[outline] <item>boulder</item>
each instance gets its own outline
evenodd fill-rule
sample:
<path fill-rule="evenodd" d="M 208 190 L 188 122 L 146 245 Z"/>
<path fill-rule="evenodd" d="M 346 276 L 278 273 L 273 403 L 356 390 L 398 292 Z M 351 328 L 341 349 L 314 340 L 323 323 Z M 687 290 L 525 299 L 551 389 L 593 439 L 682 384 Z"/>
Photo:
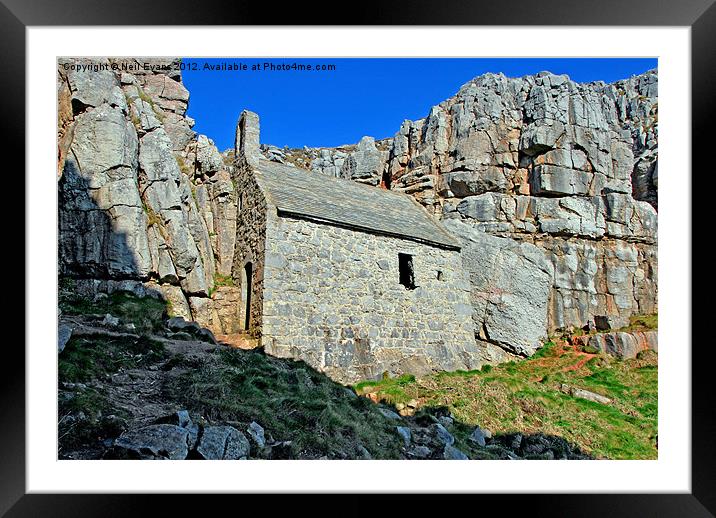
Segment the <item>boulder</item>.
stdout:
<path fill-rule="evenodd" d="M 172 319 L 176 326 L 178 322 L 186 322 L 191 320 L 191 311 L 189 305 L 183 292 L 179 286 L 163 284 L 158 287 L 163 297 L 167 302 L 170 309 L 169 314 L 173 317 Z M 183 329 L 181 326 L 175 329 Z M 175 318 L 178 320 L 173 320 Z"/>
<path fill-rule="evenodd" d="M 171 424 L 156 424 L 125 432 L 116 439 L 112 447 L 108 452 L 107 458 L 144 459 L 160 459 L 179 460 L 184 459 L 188 456 L 190 441 L 190 432 L 185 428 Z"/>
<path fill-rule="evenodd" d="M 376 148 L 375 141 L 372 137 L 367 136 L 362 138 L 358 144 L 356 151 L 348 156 L 341 168 L 340 175 L 344 178 L 350 179 L 372 185 L 376 185 L 380 182 L 383 170 L 384 162 L 382 153 Z"/>
<path fill-rule="evenodd" d="M 475 443 L 479 446 L 484 447 L 486 444 L 486 435 L 484 431 L 480 427 L 476 427 L 468 438 L 471 441 Z"/>
<path fill-rule="evenodd" d="M 189 334 L 197 339 L 211 343 L 216 344 L 217 342 L 212 332 L 207 329 L 202 327 L 196 322 L 186 320 L 182 317 L 177 316 L 168 319 L 166 325 L 170 330 L 178 332 L 184 332 Z"/>
<path fill-rule="evenodd" d="M 409 456 L 420 459 L 424 459 L 428 458 L 433 454 L 429 447 L 422 445 L 416 445 L 409 450 L 408 453 Z"/>
<path fill-rule="evenodd" d="M 443 456 L 444 460 L 469 460 L 467 455 L 457 448 L 451 445 L 446 445 L 444 449 Z"/>
<path fill-rule="evenodd" d="M 251 422 L 249 426 L 246 431 L 260 449 L 265 448 L 265 433 L 263 428 L 259 424 L 255 422 Z"/>
<path fill-rule="evenodd" d="M 67 344 L 71 337 L 73 332 L 73 328 L 68 324 L 60 323 L 58 326 L 58 354 L 62 352 Z"/>
<path fill-rule="evenodd" d="M 521 243 L 511 239 L 495 237 L 475 230 L 465 223 L 454 220 L 445 221 L 446 227 L 463 242 L 463 264 L 469 273 L 472 287 L 473 318 L 481 340 L 493 343 L 512 353 L 526 355 L 534 353 L 540 346 L 548 331 L 548 306 L 553 280 L 553 267 L 542 250 L 536 246 L 526 243 Z"/>
<path fill-rule="evenodd" d="M 398 434 L 403 440 L 404 444 L 406 448 L 410 445 L 411 439 L 411 431 L 409 427 L 401 426 L 397 426 L 396 430 Z"/>
<path fill-rule="evenodd" d="M 605 396 L 587 390 L 569 386 L 565 384 L 561 384 L 561 390 L 566 393 L 570 394 L 575 397 L 598 403 L 607 405 L 611 404 L 612 400 Z"/>
<path fill-rule="evenodd" d="M 455 438 L 452 435 L 443 425 L 439 423 L 435 423 L 433 426 L 433 430 L 435 433 L 438 440 L 443 444 L 447 446 L 451 445 L 455 442 Z"/>
<path fill-rule="evenodd" d="M 203 428 L 203 430 L 196 447 L 196 451 L 201 458 L 207 460 L 243 460 L 248 458 L 250 451 L 250 447 L 248 439 L 238 430 L 230 426 L 208 426 Z"/>
<path fill-rule="evenodd" d="M 385 417 L 391 420 L 399 421 L 402 420 L 401 416 L 395 412 L 389 409 L 381 407 L 378 407 L 379 412 Z"/>
<path fill-rule="evenodd" d="M 120 322 L 119 318 L 115 317 L 110 314 L 106 314 L 103 319 L 102 322 L 103 325 L 112 326 L 117 326 L 121 323 Z"/>
<path fill-rule="evenodd" d="M 358 457 L 356 458 L 359 460 L 372 460 L 372 456 L 368 450 L 362 444 L 358 444 L 356 448 Z"/>
<path fill-rule="evenodd" d="M 588 345 L 598 351 L 620 358 L 635 358 L 639 352 L 646 350 L 658 351 L 658 335 L 657 331 L 648 331 L 646 332 L 620 332 L 598 333 L 589 338 Z"/>
<path fill-rule="evenodd" d="M 594 315 L 594 323 L 597 331 L 607 331 L 621 328 L 629 324 L 629 319 L 625 317 L 617 315 Z"/>

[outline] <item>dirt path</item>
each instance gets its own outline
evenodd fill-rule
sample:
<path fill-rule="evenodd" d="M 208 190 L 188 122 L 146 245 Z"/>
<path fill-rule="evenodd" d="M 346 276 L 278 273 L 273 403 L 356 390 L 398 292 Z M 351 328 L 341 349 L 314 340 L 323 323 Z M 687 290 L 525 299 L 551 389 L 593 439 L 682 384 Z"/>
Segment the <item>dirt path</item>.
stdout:
<path fill-rule="evenodd" d="M 254 338 L 249 337 L 244 333 L 233 333 L 235 334 L 216 335 L 217 341 L 225 345 L 235 348 L 246 350 L 258 347 L 258 341 Z"/>
<path fill-rule="evenodd" d="M 163 390 L 167 376 L 176 375 L 181 369 L 166 369 L 167 364 L 177 355 L 182 355 L 189 359 L 202 359 L 208 356 L 216 349 L 224 346 L 196 341 L 186 341 L 174 340 L 151 334 L 150 338 L 163 342 L 168 355 L 167 359 L 157 364 L 142 368 L 125 369 L 113 374 L 108 382 L 95 382 L 95 386 L 102 388 L 108 397 L 117 408 L 125 411 L 131 418 L 132 426 L 141 426 L 153 423 L 159 417 L 171 414 L 181 409 L 174 403 L 168 402 Z"/>
<path fill-rule="evenodd" d="M 109 378 L 94 380 L 85 384 L 104 393 L 116 409 L 125 413 L 133 427 L 146 425 L 152 423 L 159 417 L 172 414 L 180 409 L 174 403 L 168 402 L 163 390 L 167 376 L 175 375 L 183 369 L 172 369 L 171 364 L 179 354 L 187 360 L 203 360 L 218 348 L 225 347 L 230 344 L 215 344 L 194 340 L 177 340 L 158 334 L 148 334 L 146 338 L 163 343 L 166 358 L 158 363 L 144 367 L 124 369 L 109 375 Z M 72 328 L 72 337 L 104 337 L 124 339 L 132 341 L 140 339 L 140 335 L 120 327 L 110 328 L 84 316 L 67 316 L 63 315 L 60 320 Z"/>

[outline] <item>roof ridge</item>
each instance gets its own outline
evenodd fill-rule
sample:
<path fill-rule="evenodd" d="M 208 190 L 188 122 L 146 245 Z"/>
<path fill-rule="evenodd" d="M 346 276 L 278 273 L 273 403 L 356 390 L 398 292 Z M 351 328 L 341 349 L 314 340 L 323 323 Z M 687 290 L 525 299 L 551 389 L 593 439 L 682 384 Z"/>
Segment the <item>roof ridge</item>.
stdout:
<path fill-rule="evenodd" d="M 411 196 L 402 192 L 385 189 L 345 178 L 326 175 L 319 173 L 314 173 L 307 169 L 301 167 L 283 164 L 279 162 L 275 162 L 261 156 L 260 162 L 266 162 L 279 167 L 284 168 L 288 171 L 298 171 L 302 174 L 313 176 L 319 176 L 323 178 L 338 182 L 342 182 L 346 185 L 350 185 L 373 190 L 373 191 L 382 192 L 402 197 L 407 197 L 413 200 L 415 199 Z"/>
<path fill-rule="evenodd" d="M 347 227 L 448 248 L 459 249 L 459 243 L 440 222 L 410 195 L 355 182 L 344 178 L 337 178 L 262 159 L 249 166 L 268 202 L 283 213 Z"/>

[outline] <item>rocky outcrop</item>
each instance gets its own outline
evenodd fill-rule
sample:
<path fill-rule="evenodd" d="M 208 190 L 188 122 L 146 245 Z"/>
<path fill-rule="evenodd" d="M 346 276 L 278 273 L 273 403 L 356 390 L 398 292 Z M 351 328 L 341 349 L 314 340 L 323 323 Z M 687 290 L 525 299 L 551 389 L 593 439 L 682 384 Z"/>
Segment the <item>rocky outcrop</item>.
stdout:
<path fill-rule="evenodd" d="M 379 150 L 375 144 L 375 140 L 371 137 L 363 137 L 360 141 L 355 151 L 347 156 L 343 162 L 340 171 L 340 176 L 352 180 L 370 185 L 378 185 L 381 181 L 387 157 L 387 152 Z"/>
<path fill-rule="evenodd" d="M 463 247 L 462 251 L 463 263 L 469 272 L 471 285 L 471 298 L 476 339 L 485 349 L 483 356 L 486 361 L 496 362 L 506 359 L 504 353 L 526 356 L 533 354 L 540 346 L 548 325 L 548 311 L 554 268 L 545 253 L 539 248 L 531 244 L 494 236 L 478 231 L 459 221 L 447 220 L 446 228 L 462 238 Z"/>
<path fill-rule="evenodd" d="M 80 285 L 90 297 L 124 288 L 134 292 L 147 290 L 168 301 L 172 314 L 196 320 L 220 333 L 232 327 L 225 305 L 239 295 L 232 286 L 224 286 L 219 294 L 213 288 L 216 274 L 230 279 L 236 232 L 236 194 L 225 159 L 210 139 L 192 132 L 194 121 L 186 115 L 189 93 L 182 83 L 178 60 L 138 59 L 62 60 L 58 67 L 58 88 L 60 115 L 58 123 L 59 255 L 60 275 L 80 279 Z"/>
<path fill-rule="evenodd" d="M 639 332 L 619 332 L 601 333 L 595 334 L 589 337 L 587 344 L 595 350 L 607 353 L 607 354 L 621 358 L 636 358 L 640 352 L 650 350 L 658 353 L 658 335 L 656 331 L 643 331 Z"/>

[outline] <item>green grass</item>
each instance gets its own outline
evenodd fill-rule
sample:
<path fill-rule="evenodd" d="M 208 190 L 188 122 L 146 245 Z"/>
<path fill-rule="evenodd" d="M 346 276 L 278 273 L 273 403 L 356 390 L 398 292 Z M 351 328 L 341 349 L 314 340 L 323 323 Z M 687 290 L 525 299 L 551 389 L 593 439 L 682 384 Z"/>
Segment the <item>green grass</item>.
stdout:
<path fill-rule="evenodd" d="M 145 213 L 147 217 L 147 222 L 148 226 L 157 226 L 159 229 L 162 222 L 160 215 L 150 207 L 143 201 L 143 208 Z"/>
<path fill-rule="evenodd" d="M 134 340 L 126 338 L 104 338 L 72 338 L 58 357 L 58 379 L 61 389 L 58 399 L 58 432 L 60 452 L 97 444 L 100 439 L 118 436 L 125 428 L 128 415 L 125 411 L 115 408 L 109 400 L 101 383 L 110 381 L 110 375 L 122 369 L 144 367 L 157 363 L 166 357 L 163 344 L 145 337 Z M 90 382 L 101 382 L 96 386 L 84 385 Z"/>
<path fill-rule="evenodd" d="M 355 388 L 358 393 L 374 392 L 380 400 L 393 403 L 414 399 L 423 407 L 447 407 L 462 425 L 478 425 L 489 429 L 495 434 L 517 433 L 555 435 L 579 446 L 582 451 L 598 458 L 621 459 L 657 459 L 655 443 L 658 422 L 657 407 L 657 358 L 653 352 L 642 353 L 638 359 L 622 361 L 604 356 L 595 356 L 585 363 L 579 363 L 587 357 L 549 342 L 530 359 L 498 365 L 489 369 L 440 373 L 422 379 L 410 381 L 403 378 L 358 383 Z M 601 394 L 612 399 L 612 404 L 606 405 L 576 398 L 561 391 L 562 383 Z"/>
<path fill-rule="evenodd" d="M 628 332 L 633 331 L 643 331 L 656 330 L 658 327 L 658 313 L 642 315 L 635 315 L 631 316 L 629 325 L 619 330 Z"/>
<path fill-rule="evenodd" d="M 165 357 L 164 347 L 162 343 L 143 336 L 135 340 L 131 340 L 125 337 L 119 338 L 104 337 L 100 338 L 89 337 L 73 338 L 68 342 L 62 354 L 58 355 L 58 378 L 60 382 L 85 382 L 99 378 L 103 378 L 122 369 L 142 367 L 156 363 Z"/>
<path fill-rule="evenodd" d="M 218 352 L 214 361 L 206 362 L 175 377 L 166 385 L 167 397 L 180 402 L 192 412 L 202 415 L 210 421 L 240 423 L 242 427 L 255 420 L 263 426 L 267 434 L 279 441 L 291 441 L 289 457 L 316 458 L 355 458 L 361 456 L 356 450 L 358 444 L 364 446 L 374 458 L 398 458 L 400 441 L 396 441 L 394 423 L 385 418 L 368 399 L 349 394 L 348 389 L 314 370 L 302 362 L 273 358 L 259 350 L 247 351 L 225 349 Z"/>
<path fill-rule="evenodd" d="M 137 333 L 147 333 L 160 330 L 164 327 L 163 320 L 167 312 L 167 302 L 151 297 L 137 297 L 131 293 L 118 291 L 96 301 L 89 300 L 85 297 L 75 295 L 71 293 L 62 293 L 62 283 L 69 284 L 71 280 L 61 280 L 60 308 L 64 313 L 72 315 L 92 314 L 97 315 L 110 314 L 119 318 L 122 323 L 134 323 Z"/>
<path fill-rule="evenodd" d="M 380 388 L 380 394 L 386 402 L 393 404 L 402 403 L 406 403 L 412 399 L 402 388 L 415 382 L 415 376 L 407 374 L 394 378 L 386 378 L 380 381 L 373 381 L 369 380 L 358 383 L 355 387 L 356 391 L 364 393 L 369 392 L 376 388 Z"/>
<path fill-rule="evenodd" d="M 223 275 L 215 272 L 214 277 L 214 282 L 213 286 L 209 290 L 209 296 L 211 297 L 218 287 L 227 286 L 236 286 L 231 275 Z"/>
<path fill-rule="evenodd" d="M 214 279 L 214 287 L 231 286 L 231 287 L 235 286 L 234 280 L 231 275 L 223 275 L 215 272 Z"/>

